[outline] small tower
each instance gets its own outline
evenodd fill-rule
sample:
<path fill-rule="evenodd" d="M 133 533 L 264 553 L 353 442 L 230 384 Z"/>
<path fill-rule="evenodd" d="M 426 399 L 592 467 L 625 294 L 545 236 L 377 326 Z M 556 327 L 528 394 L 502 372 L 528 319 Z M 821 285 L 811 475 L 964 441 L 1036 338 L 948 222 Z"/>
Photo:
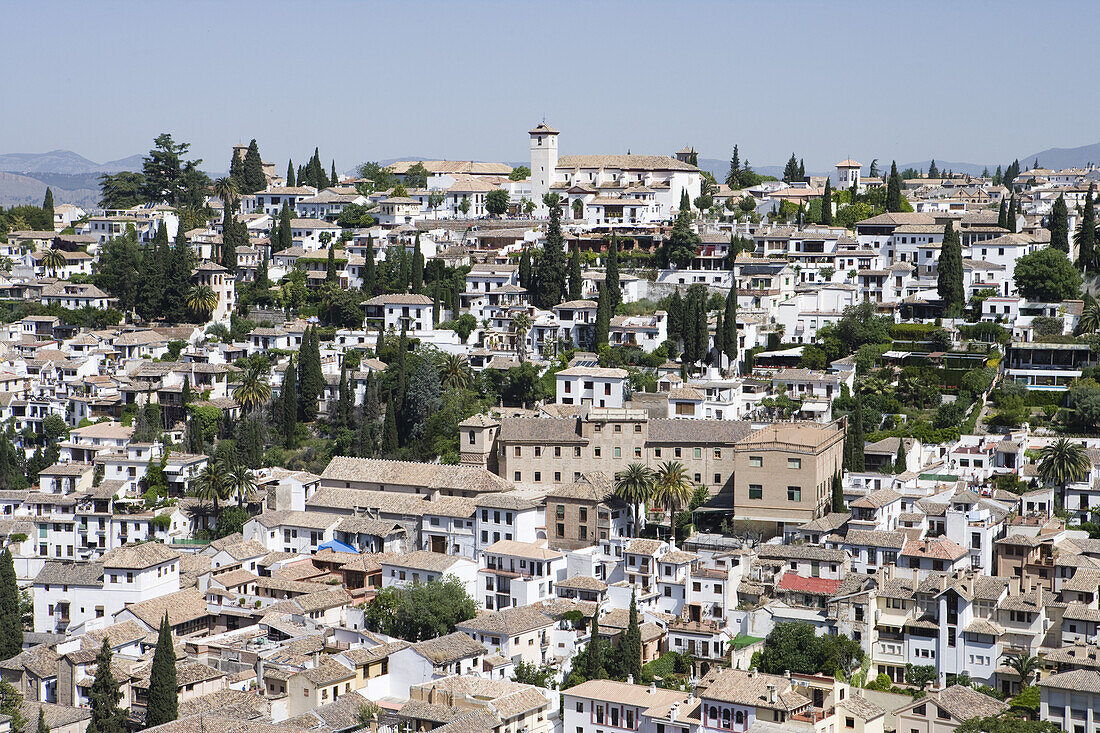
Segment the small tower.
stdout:
<path fill-rule="evenodd" d="M 530 144 L 531 191 L 533 201 L 539 212 L 545 212 L 546 208 L 543 202 L 544 195 L 548 193 L 553 182 L 558 161 L 558 131 L 548 126 L 545 122 L 541 122 L 534 128 L 529 131 Z"/>
<path fill-rule="evenodd" d="M 462 421 L 459 425 L 460 461 L 462 465 L 475 465 L 495 472 L 497 466 L 496 438 L 500 427 L 500 422 L 486 415 L 479 414 Z"/>
<path fill-rule="evenodd" d="M 837 172 L 838 189 L 847 189 L 853 187 L 860 188 L 860 175 L 862 164 L 849 158 L 835 164 Z"/>

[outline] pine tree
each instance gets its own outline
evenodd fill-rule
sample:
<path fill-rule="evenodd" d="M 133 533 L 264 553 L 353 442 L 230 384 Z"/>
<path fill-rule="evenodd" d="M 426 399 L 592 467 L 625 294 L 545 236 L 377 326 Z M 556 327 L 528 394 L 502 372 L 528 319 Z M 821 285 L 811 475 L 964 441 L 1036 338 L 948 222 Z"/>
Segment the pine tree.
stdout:
<path fill-rule="evenodd" d="M 824 188 L 821 205 L 821 224 L 829 226 L 833 223 L 832 200 L 832 196 L 831 179 L 827 177 Z"/>
<path fill-rule="evenodd" d="M 285 372 L 280 395 L 281 408 L 280 413 L 280 426 L 282 430 L 283 443 L 285 448 L 293 448 L 296 439 L 298 410 L 296 365 L 293 356 L 289 361 Z"/>
<path fill-rule="evenodd" d="M 789 184 L 796 181 L 798 178 L 798 161 L 794 153 L 792 153 L 784 168 L 783 181 Z"/>
<path fill-rule="evenodd" d="M 564 240 L 561 229 L 561 210 L 556 201 L 550 208 L 550 219 L 545 243 L 539 255 L 537 265 L 537 283 L 534 300 L 537 306 L 548 310 L 559 304 L 566 291 L 567 262 L 564 250 Z"/>
<path fill-rule="evenodd" d="M 288 167 L 286 177 L 286 187 L 292 187 L 296 186 L 295 179 L 295 171 L 292 160 L 288 160 Z"/>
<path fill-rule="evenodd" d="M 240 189 L 242 193 L 250 194 L 266 189 L 266 177 L 263 171 L 263 163 L 258 148 L 257 141 L 252 139 L 245 154 L 243 172 L 243 185 Z"/>
<path fill-rule="evenodd" d="M 160 628 L 158 640 L 152 662 L 147 700 L 145 727 L 152 727 L 173 721 L 178 717 L 178 689 L 175 651 L 167 612 L 165 612 Z"/>
<path fill-rule="evenodd" d="M 1016 233 L 1017 229 L 1017 202 L 1015 196 L 1013 195 L 1010 200 L 1007 212 L 1007 227 L 1011 233 Z"/>
<path fill-rule="evenodd" d="M 0 660 L 10 659 L 22 651 L 23 631 L 20 609 L 20 597 L 12 554 L 9 548 L 5 548 L 0 555 Z"/>
<path fill-rule="evenodd" d="M 399 448 L 396 418 L 397 409 L 395 400 L 392 395 L 387 405 L 382 438 L 381 453 L 386 457 L 391 457 L 395 455 Z"/>
<path fill-rule="evenodd" d="M 632 678 L 636 683 L 640 683 L 642 678 L 642 642 L 636 600 L 636 592 L 632 590 L 632 596 L 630 605 L 628 626 L 620 640 L 619 651 L 619 668 L 621 673 Z"/>
<path fill-rule="evenodd" d="M 421 293 L 423 285 L 424 267 L 424 256 L 422 254 L 419 231 L 415 238 L 414 249 L 411 261 L 411 292 L 415 294 Z"/>
<path fill-rule="evenodd" d="M 998 214 L 998 219 L 997 226 L 1006 229 L 1008 228 L 1008 221 L 1007 204 L 1006 200 L 1002 197 L 999 207 Z"/>
<path fill-rule="evenodd" d="M 612 234 L 607 253 L 607 262 L 605 272 L 605 281 L 609 302 L 609 315 L 614 315 L 621 300 L 621 294 L 619 276 L 618 254 L 619 250 L 617 237 Z"/>
<path fill-rule="evenodd" d="M 47 187 L 42 208 L 49 227 L 52 229 L 54 225 L 55 217 L 54 197 L 51 188 Z"/>
<path fill-rule="evenodd" d="M 740 180 L 741 166 L 739 156 L 738 147 L 736 144 L 734 147 L 729 169 L 725 182 L 728 187 L 732 189 L 736 189 L 740 188 L 739 181 Z"/>
<path fill-rule="evenodd" d="M 572 301 L 581 299 L 583 292 L 583 278 L 582 274 L 579 247 L 575 246 L 570 254 L 568 270 L 568 299 Z"/>
<path fill-rule="evenodd" d="M 91 710 L 91 719 L 87 727 L 87 733 L 127 733 L 127 714 L 117 706 L 123 694 L 118 683 L 115 679 L 111 670 L 112 653 L 108 637 L 104 637 L 101 648 L 96 657 L 96 670 L 93 682 L 89 692 L 89 699 Z"/>
<path fill-rule="evenodd" d="M 934 159 L 932 159 L 929 166 L 928 171 L 927 177 L 931 179 L 937 179 L 941 177 L 940 172 L 936 164 Z"/>
<path fill-rule="evenodd" d="M 606 283 L 600 285 L 597 301 L 597 307 L 593 342 L 592 347 L 593 351 L 598 350 L 600 346 L 609 342 L 610 308 L 608 289 Z"/>
<path fill-rule="evenodd" d="M 901 179 L 897 170 L 896 161 L 892 161 L 891 168 L 887 184 L 887 190 L 885 204 L 887 212 L 901 212 Z"/>
<path fill-rule="evenodd" d="M 832 512 L 837 513 L 842 513 L 845 511 L 842 479 L 839 472 L 833 475 L 832 484 Z"/>
<path fill-rule="evenodd" d="M 943 312 L 946 317 L 954 318 L 960 316 L 965 305 L 965 292 L 963 284 L 963 270 L 960 237 L 949 220 L 945 226 L 937 268 L 937 292 L 943 304 Z"/>
<path fill-rule="evenodd" d="M 1049 230 L 1050 228 L 1051 246 L 1069 254 L 1068 226 L 1068 211 L 1063 195 L 1059 195 L 1052 207 Z"/>

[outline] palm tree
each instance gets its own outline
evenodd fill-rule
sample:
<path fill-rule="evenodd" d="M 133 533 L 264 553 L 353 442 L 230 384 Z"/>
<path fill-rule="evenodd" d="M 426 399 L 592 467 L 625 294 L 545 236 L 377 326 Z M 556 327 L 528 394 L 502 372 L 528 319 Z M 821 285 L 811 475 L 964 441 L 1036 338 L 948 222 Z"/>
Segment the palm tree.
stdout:
<path fill-rule="evenodd" d="M 638 507 L 650 501 L 654 488 L 655 479 L 653 471 L 643 464 L 633 463 L 615 474 L 616 481 L 614 495 L 630 505 L 633 521 L 634 533 L 636 537 L 640 529 Z"/>
<path fill-rule="evenodd" d="M 52 273 L 55 278 L 57 271 L 66 265 L 66 259 L 62 251 L 55 248 L 50 248 L 44 252 L 42 260 L 43 267 Z"/>
<path fill-rule="evenodd" d="M 187 307 L 194 313 L 207 319 L 218 305 L 218 296 L 211 286 L 207 285 L 196 285 L 190 289 L 187 298 Z"/>
<path fill-rule="evenodd" d="M 526 335 L 531 325 L 531 318 L 525 313 L 519 313 L 513 319 L 512 325 L 516 338 L 516 349 L 518 358 L 521 363 L 525 362 L 527 357 L 526 340 Z"/>
<path fill-rule="evenodd" d="M 238 466 L 225 476 L 226 496 L 236 495 L 238 506 L 243 507 L 245 503 L 254 500 L 257 494 L 257 484 L 253 472 L 245 466 Z"/>
<path fill-rule="evenodd" d="M 196 496 L 201 499 L 212 502 L 214 507 L 214 514 L 218 515 L 218 504 L 229 497 L 229 492 L 227 488 L 227 472 L 223 464 L 219 461 L 209 461 L 205 467 L 201 470 L 196 478 Z"/>
<path fill-rule="evenodd" d="M 661 465 L 657 472 L 654 489 L 653 502 L 666 507 L 669 513 L 670 529 L 674 527 L 674 518 L 676 513 L 689 502 L 694 489 L 694 485 L 687 475 L 687 470 L 681 462 L 667 461 Z"/>
<path fill-rule="evenodd" d="M 1021 685 L 1025 687 L 1030 685 L 1032 679 L 1041 667 L 1041 661 L 1038 657 L 1024 653 L 1017 653 L 1005 655 L 1002 660 L 1006 666 L 1014 670 L 1021 679 Z"/>
<path fill-rule="evenodd" d="M 468 387 L 472 379 L 472 373 L 467 359 L 458 354 L 445 354 L 440 367 L 440 376 L 442 385 L 446 388 L 455 389 L 460 389 Z"/>
<path fill-rule="evenodd" d="M 213 193 L 220 199 L 230 212 L 235 210 L 238 197 L 238 188 L 235 180 L 228 177 L 222 177 L 215 180 L 213 184 Z"/>
<path fill-rule="evenodd" d="M 1084 299 L 1085 303 L 1082 314 L 1074 331 L 1074 335 L 1080 335 L 1088 333 L 1092 333 L 1100 329 L 1100 304 L 1090 295 L 1085 292 Z"/>
<path fill-rule="evenodd" d="M 252 412 L 267 403 L 272 393 L 272 388 L 266 377 L 264 370 L 255 365 L 251 365 L 246 371 L 241 382 L 233 391 L 233 396 L 246 412 Z"/>
<path fill-rule="evenodd" d="M 1083 480 L 1089 473 L 1091 466 L 1090 461 L 1083 444 L 1071 441 L 1065 438 L 1061 438 L 1041 448 L 1039 456 L 1038 472 L 1044 483 L 1059 485 L 1064 492 L 1066 484 Z"/>

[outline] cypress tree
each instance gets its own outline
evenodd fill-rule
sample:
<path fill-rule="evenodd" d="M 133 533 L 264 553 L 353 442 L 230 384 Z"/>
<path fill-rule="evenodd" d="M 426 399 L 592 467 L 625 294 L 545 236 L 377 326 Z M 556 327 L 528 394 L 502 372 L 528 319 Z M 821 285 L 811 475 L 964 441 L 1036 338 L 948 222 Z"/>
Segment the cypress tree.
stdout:
<path fill-rule="evenodd" d="M 732 370 L 736 362 L 739 351 L 736 317 L 737 303 L 737 288 L 735 279 L 726 300 L 723 324 L 725 331 L 723 342 L 729 365 Z"/>
<path fill-rule="evenodd" d="M 537 283 L 534 300 L 537 306 L 549 310 L 560 303 L 566 291 L 567 261 L 563 246 L 564 240 L 561 229 L 561 210 L 556 200 L 550 208 L 550 219 L 545 243 L 538 257 L 537 270 Z"/>
<path fill-rule="evenodd" d="M 178 717 L 178 692 L 176 658 L 167 612 L 165 612 L 161 625 L 152 663 L 145 722 L 145 727 L 152 727 L 173 721 Z"/>
<path fill-rule="evenodd" d="M 521 253 L 519 262 L 518 271 L 519 283 L 521 287 L 530 290 L 531 286 L 532 265 L 530 249 L 525 246 Z"/>
<path fill-rule="evenodd" d="M 127 714 L 117 706 L 123 694 L 111 670 L 112 652 L 109 643 L 109 638 L 105 637 L 96 658 L 96 670 L 93 683 L 89 692 L 89 698 L 92 716 L 87 728 L 87 733 L 127 733 Z"/>
<path fill-rule="evenodd" d="M 308 185 L 308 181 L 306 175 L 306 166 L 299 165 L 297 169 L 297 185 L 302 186 Z"/>
<path fill-rule="evenodd" d="M 288 167 L 286 177 L 286 187 L 292 187 L 296 186 L 295 179 L 295 171 L 292 160 L 288 160 Z"/>
<path fill-rule="evenodd" d="M 893 467 L 893 472 L 897 475 L 906 471 L 906 455 L 903 437 L 899 438 L 899 447 L 895 459 Z"/>
<path fill-rule="evenodd" d="M 673 292 L 669 300 L 668 306 L 667 329 L 667 338 L 678 348 L 680 343 L 683 339 L 684 305 L 678 289 Z M 669 354 L 670 359 L 674 354 Z"/>
<path fill-rule="evenodd" d="M 575 246 L 570 255 L 568 270 L 568 299 L 572 301 L 581 299 L 583 294 L 583 277 L 581 267 L 579 247 Z"/>
<path fill-rule="evenodd" d="M 862 404 L 862 397 L 857 395 L 854 408 L 849 418 L 848 425 L 847 441 L 845 447 L 845 467 L 848 471 L 861 472 L 865 470 L 864 439 Z"/>
<path fill-rule="evenodd" d="M 48 226 L 52 229 L 54 227 L 55 215 L 54 199 L 51 188 L 47 187 L 42 208 L 43 209 Z"/>
<path fill-rule="evenodd" d="M 1017 202 L 1014 195 L 1013 195 L 1010 200 L 1008 207 L 1007 218 L 1007 227 L 1011 233 L 1016 233 L 1017 229 Z"/>
<path fill-rule="evenodd" d="M 243 172 L 243 185 L 240 189 L 242 193 L 250 194 L 266 189 L 266 177 L 263 171 L 263 165 L 256 140 L 252 139 L 245 154 Z"/>
<path fill-rule="evenodd" d="M 381 327 L 376 338 L 375 351 L 376 358 L 381 359 L 385 342 L 384 338 L 385 334 L 384 330 Z"/>
<path fill-rule="evenodd" d="M 934 159 L 932 159 L 929 166 L 928 171 L 928 178 L 933 179 L 941 177 L 940 172 L 936 164 Z"/>
<path fill-rule="evenodd" d="M 44 707 L 40 707 L 36 731 L 36 733 L 50 733 L 50 729 L 45 720 L 44 715 Z"/>
<path fill-rule="evenodd" d="M 363 421 L 372 424 L 377 422 L 381 414 L 381 409 L 379 379 L 376 374 L 371 374 L 368 380 L 364 398 L 363 415 Z"/>
<path fill-rule="evenodd" d="M 1088 272 L 1092 272 L 1096 267 L 1096 220 L 1094 194 L 1094 187 L 1091 183 L 1085 199 L 1081 220 L 1075 234 L 1075 241 L 1078 251 L 1078 266 Z"/>
<path fill-rule="evenodd" d="M 303 341 L 298 353 L 298 388 L 299 418 L 304 421 L 311 422 L 317 418 L 317 401 L 323 392 L 325 384 L 320 362 L 319 347 L 319 337 L 314 327 L 309 327 L 303 337 Z"/>
<path fill-rule="evenodd" d="M 822 198 L 821 217 L 821 223 L 827 226 L 831 225 L 833 221 L 832 204 L 832 198 L 831 179 L 827 177 L 825 184 Z"/>
<path fill-rule="evenodd" d="M 332 187 L 339 186 L 339 178 L 336 171 L 334 159 L 332 161 L 331 168 L 330 182 Z"/>
<path fill-rule="evenodd" d="M 832 512 L 837 513 L 842 513 L 845 511 L 844 502 L 844 498 L 842 480 L 839 472 L 834 475 L 832 481 Z"/>
<path fill-rule="evenodd" d="M 441 322 L 441 299 L 440 292 L 441 288 L 440 281 L 436 280 L 434 284 L 433 295 L 433 324 L 436 325 Z"/>
<path fill-rule="evenodd" d="M 289 361 L 285 372 L 280 395 L 281 409 L 281 427 L 284 447 L 293 448 L 297 427 L 297 419 L 298 411 L 296 367 L 293 356 Z"/>
<path fill-rule="evenodd" d="M 335 244 L 331 242 L 328 248 L 328 253 L 326 267 L 326 282 L 335 284 L 337 281 L 337 271 L 335 259 Z"/>
<path fill-rule="evenodd" d="M 998 214 L 998 219 L 997 226 L 1006 229 L 1008 228 L 1008 218 L 1006 200 L 1002 197 L 999 207 Z"/>
<path fill-rule="evenodd" d="M 725 336 L 725 332 L 723 320 L 723 311 L 720 310 L 717 315 L 715 331 L 713 336 L 714 344 L 714 348 L 717 358 L 716 364 L 720 369 L 722 365 L 722 359 L 726 352 L 724 340 Z"/>
<path fill-rule="evenodd" d="M 229 175 L 230 179 L 234 181 L 239 192 L 244 192 L 244 182 L 245 178 L 244 171 L 244 162 L 242 157 L 238 155 L 235 150 L 230 164 Z"/>
<path fill-rule="evenodd" d="M 10 659 L 22 651 L 23 631 L 20 610 L 20 597 L 12 555 L 9 548 L 5 548 L 0 555 L 0 660 Z"/>
<path fill-rule="evenodd" d="M 887 190 L 885 204 L 887 212 L 901 212 L 901 179 L 897 170 L 896 161 L 892 161 L 890 174 L 887 183 Z"/>
<path fill-rule="evenodd" d="M 616 235 L 612 234 L 608 248 L 607 261 L 605 272 L 605 284 L 609 300 L 609 314 L 614 315 L 621 300 L 621 294 L 619 278 L 618 252 L 619 248 Z"/>
<path fill-rule="evenodd" d="M 610 309 L 610 298 L 608 294 L 608 290 L 606 283 L 600 287 L 597 302 L 597 308 L 593 342 L 593 350 L 598 350 L 599 346 L 608 343 L 609 339 Z"/>
<path fill-rule="evenodd" d="M 963 284 L 963 272 L 960 237 L 953 229 L 952 224 L 949 220 L 945 227 L 938 263 L 937 284 L 937 292 L 943 304 L 943 312 L 946 317 L 956 317 L 960 316 L 965 305 L 965 292 Z"/>
<path fill-rule="evenodd" d="M 415 238 L 414 249 L 411 262 L 411 292 L 415 294 L 421 293 L 423 285 L 424 269 L 424 258 L 422 254 L 419 231 Z"/>
<path fill-rule="evenodd" d="M 732 189 L 736 189 L 740 188 L 740 180 L 741 166 L 739 156 L 738 146 L 736 144 L 731 157 L 729 170 L 725 182 L 728 187 Z"/>
<path fill-rule="evenodd" d="M 708 313 L 706 306 L 706 291 L 702 290 L 701 295 L 697 297 L 697 301 L 695 309 L 696 319 L 695 325 L 696 329 L 695 344 L 696 344 L 695 361 L 700 361 L 705 360 L 708 355 L 710 346 L 709 340 Z"/>
<path fill-rule="evenodd" d="M 381 453 L 386 457 L 391 457 L 395 455 L 399 449 L 396 416 L 397 411 L 396 402 L 392 395 L 387 405 L 382 437 Z"/>
<path fill-rule="evenodd" d="M 285 201 L 279 213 L 279 223 L 278 232 L 279 236 L 278 249 L 272 251 L 282 251 L 293 246 L 292 220 L 293 216 L 289 207 Z M 276 243 L 272 242 L 272 247 L 276 247 Z"/>
<path fill-rule="evenodd" d="M 1050 222 L 1051 246 L 1069 254 L 1068 228 L 1068 211 L 1063 195 L 1059 195 L 1052 207 Z"/>
<path fill-rule="evenodd" d="M 259 245 L 259 263 L 257 269 L 255 282 L 257 287 L 265 289 L 271 286 L 268 273 L 268 261 L 266 249 L 261 245 Z"/>
<path fill-rule="evenodd" d="M 337 425 L 341 427 L 346 427 L 350 424 L 352 404 L 351 395 L 347 378 L 346 366 L 342 366 L 337 405 Z"/>
<path fill-rule="evenodd" d="M 186 303 L 187 294 L 191 287 L 191 280 L 194 258 L 192 250 L 181 231 L 172 250 L 166 273 L 162 303 L 163 308 L 162 317 L 171 322 L 184 322 L 188 319 L 189 315 Z"/>
<path fill-rule="evenodd" d="M 376 268 L 374 254 L 373 240 L 369 238 L 367 251 L 365 252 L 363 269 L 361 269 L 362 291 L 367 298 L 375 296 L 376 282 Z"/>
<path fill-rule="evenodd" d="M 632 677 L 635 683 L 640 683 L 642 678 L 642 642 L 636 600 L 636 592 L 632 590 L 632 596 L 630 605 L 628 626 L 620 642 L 619 650 L 620 670 L 622 674 Z"/>
<path fill-rule="evenodd" d="M 239 244 L 246 245 L 247 241 L 238 243 L 238 223 L 227 206 L 223 211 L 221 261 L 221 265 L 235 274 L 237 267 L 237 258 L 236 249 Z M 244 235 L 247 239 L 247 229 Z"/>
<path fill-rule="evenodd" d="M 603 674 L 603 668 L 602 653 L 599 630 L 599 621 L 600 607 L 597 605 L 592 621 L 590 641 L 586 648 L 586 667 L 585 674 L 588 679 L 599 679 Z"/>
<path fill-rule="evenodd" d="M 798 175 L 800 181 L 806 181 L 807 179 L 805 170 L 804 159 L 800 159 L 799 164 L 799 170 Z"/>
<path fill-rule="evenodd" d="M 184 407 L 189 404 L 192 398 L 191 388 L 189 380 L 189 377 L 185 376 L 181 396 L 181 402 Z"/>

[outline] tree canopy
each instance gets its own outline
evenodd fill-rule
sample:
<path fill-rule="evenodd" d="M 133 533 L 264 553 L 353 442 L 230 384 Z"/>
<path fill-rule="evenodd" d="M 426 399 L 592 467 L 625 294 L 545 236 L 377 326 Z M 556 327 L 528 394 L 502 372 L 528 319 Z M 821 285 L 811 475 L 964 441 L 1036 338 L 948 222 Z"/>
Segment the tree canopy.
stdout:
<path fill-rule="evenodd" d="M 453 632 L 456 624 L 474 617 L 477 612 L 477 604 L 466 592 L 461 582 L 451 575 L 441 580 L 435 580 L 406 588 L 392 587 L 381 590 L 367 606 L 365 618 L 367 626 L 372 630 L 414 642 L 438 637 Z"/>
<path fill-rule="evenodd" d="M 1014 280 L 1021 295 L 1027 299 L 1043 302 L 1057 302 L 1078 297 L 1082 281 L 1081 275 L 1069 260 L 1065 252 L 1053 247 L 1047 247 L 1021 257 L 1015 263 Z"/>

